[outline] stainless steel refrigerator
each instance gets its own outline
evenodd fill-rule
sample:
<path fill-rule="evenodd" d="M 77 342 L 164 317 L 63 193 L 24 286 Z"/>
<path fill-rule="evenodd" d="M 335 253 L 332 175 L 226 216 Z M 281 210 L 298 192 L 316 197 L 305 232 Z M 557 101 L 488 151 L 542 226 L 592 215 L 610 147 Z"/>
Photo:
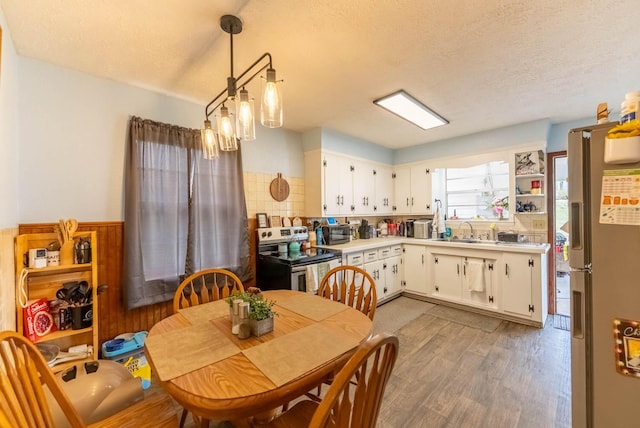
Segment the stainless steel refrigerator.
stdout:
<path fill-rule="evenodd" d="M 605 136 L 614 123 L 570 130 L 568 143 L 570 244 L 569 252 L 571 295 L 572 427 L 610 428 L 640 426 L 640 418 L 636 413 L 640 406 L 640 280 L 640 193 L 640 159 L 618 164 L 605 163 Z"/>

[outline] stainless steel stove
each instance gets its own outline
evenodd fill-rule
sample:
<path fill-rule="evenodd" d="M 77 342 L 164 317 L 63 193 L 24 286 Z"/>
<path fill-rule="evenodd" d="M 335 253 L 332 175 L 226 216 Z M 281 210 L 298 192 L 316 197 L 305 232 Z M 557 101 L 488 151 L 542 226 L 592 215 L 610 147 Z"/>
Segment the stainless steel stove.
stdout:
<path fill-rule="evenodd" d="M 294 253 L 288 252 L 288 244 L 294 241 L 300 242 L 308 241 L 309 233 L 307 227 L 303 226 L 266 228 L 257 229 L 257 285 L 261 290 L 280 289 L 289 289 L 312 292 L 314 290 L 307 290 L 307 274 L 321 266 L 325 269 L 340 264 L 340 253 L 325 249 L 314 248 Z M 286 244 L 287 252 L 279 251 L 279 245 Z"/>

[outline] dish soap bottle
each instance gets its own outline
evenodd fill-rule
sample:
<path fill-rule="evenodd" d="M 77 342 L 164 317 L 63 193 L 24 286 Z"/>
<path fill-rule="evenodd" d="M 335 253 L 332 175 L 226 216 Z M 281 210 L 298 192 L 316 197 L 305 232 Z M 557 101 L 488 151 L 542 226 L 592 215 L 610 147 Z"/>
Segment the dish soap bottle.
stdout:
<path fill-rule="evenodd" d="M 320 227 L 319 226 L 316 230 L 316 245 L 321 246 L 319 245 L 323 245 L 323 239 L 322 228 Z"/>

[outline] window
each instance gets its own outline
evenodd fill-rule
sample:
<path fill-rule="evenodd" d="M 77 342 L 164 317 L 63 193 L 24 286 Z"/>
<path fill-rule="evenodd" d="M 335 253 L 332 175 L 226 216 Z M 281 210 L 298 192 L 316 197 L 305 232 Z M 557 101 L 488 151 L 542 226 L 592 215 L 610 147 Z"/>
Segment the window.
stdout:
<path fill-rule="evenodd" d="M 504 218 L 508 218 L 508 197 L 510 190 L 509 163 L 502 161 L 493 161 L 465 168 L 447 168 L 437 169 L 434 175 L 434 195 L 441 200 L 448 219 L 464 219 L 493 220 L 499 218 L 501 211 Z"/>
<path fill-rule="evenodd" d="M 178 285 L 185 275 L 208 268 L 223 268 L 233 271 L 244 281 L 249 275 L 249 245 L 246 207 L 244 197 L 241 151 L 226 152 L 215 160 L 204 160 L 200 148 L 200 130 L 188 129 L 133 117 L 130 122 L 125 188 L 125 240 L 124 273 L 125 301 L 128 309 L 172 299 Z"/>

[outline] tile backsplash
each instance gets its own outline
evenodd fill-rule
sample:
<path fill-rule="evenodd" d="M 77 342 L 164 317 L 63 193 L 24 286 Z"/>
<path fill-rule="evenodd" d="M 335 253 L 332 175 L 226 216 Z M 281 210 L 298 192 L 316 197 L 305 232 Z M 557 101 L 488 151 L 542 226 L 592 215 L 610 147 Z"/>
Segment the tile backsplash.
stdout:
<path fill-rule="evenodd" d="M 270 191 L 270 185 L 273 180 L 277 178 L 277 174 L 268 174 L 252 172 L 244 172 L 244 178 L 245 196 L 247 208 L 247 213 L 249 218 L 255 218 L 257 213 L 265 213 L 269 216 L 274 216 L 287 217 L 291 219 L 295 217 L 303 217 L 304 213 L 304 177 L 298 177 L 282 176 L 289 185 L 290 193 L 286 200 L 279 202 L 272 197 Z"/>

